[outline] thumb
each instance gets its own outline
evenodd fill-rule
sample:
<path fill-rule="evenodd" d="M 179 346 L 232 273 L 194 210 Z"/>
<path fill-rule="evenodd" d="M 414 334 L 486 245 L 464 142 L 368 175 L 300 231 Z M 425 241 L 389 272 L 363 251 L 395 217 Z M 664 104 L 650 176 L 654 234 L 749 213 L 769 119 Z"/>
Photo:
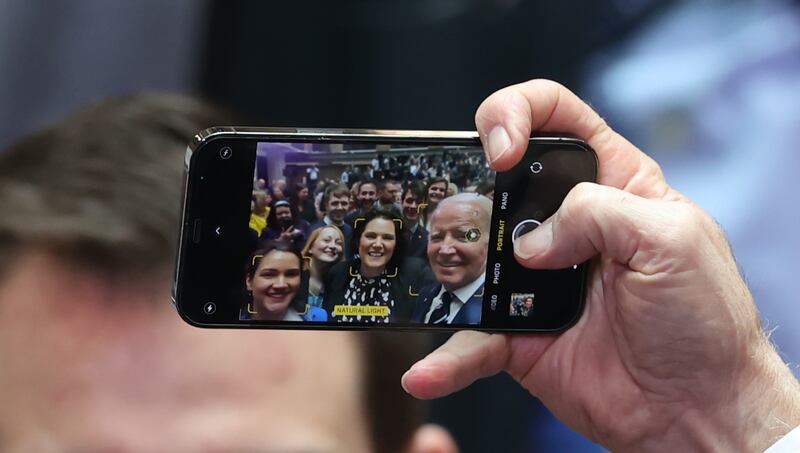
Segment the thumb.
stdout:
<path fill-rule="evenodd" d="M 614 188 L 591 183 L 581 183 L 571 190 L 557 212 L 534 230 L 521 237 L 515 244 L 515 255 L 525 267 L 551 269 L 564 268 L 590 259 L 598 254 L 628 265 L 632 270 L 646 272 L 657 256 L 659 247 L 684 236 L 679 229 L 688 223 L 681 220 L 692 216 L 685 203 L 648 199 Z"/>

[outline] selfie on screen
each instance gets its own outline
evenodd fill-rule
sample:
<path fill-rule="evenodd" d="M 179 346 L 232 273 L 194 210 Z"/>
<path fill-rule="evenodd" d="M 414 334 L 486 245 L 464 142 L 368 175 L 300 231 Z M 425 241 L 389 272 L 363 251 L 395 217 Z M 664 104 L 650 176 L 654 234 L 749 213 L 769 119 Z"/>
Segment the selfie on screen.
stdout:
<path fill-rule="evenodd" d="M 494 188 L 494 173 L 488 168 L 482 148 L 469 146 L 440 146 L 284 143 L 262 142 L 257 145 L 249 225 L 251 250 L 246 263 L 239 320 L 288 321 L 385 324 L 398 323 L 469 325 L 480 323 Z"/>

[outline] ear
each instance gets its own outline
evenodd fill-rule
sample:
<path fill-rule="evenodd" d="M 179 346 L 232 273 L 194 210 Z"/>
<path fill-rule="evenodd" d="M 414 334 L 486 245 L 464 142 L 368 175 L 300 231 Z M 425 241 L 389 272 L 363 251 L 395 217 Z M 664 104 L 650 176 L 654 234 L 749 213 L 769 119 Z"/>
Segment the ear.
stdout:
<path fill-rule="evenodd" d="M 449 432 L 441 426 L 433 424 L 427 424 L 418 428 L 414 434 L 408 448 L 407 453 L 458 453 L 458 448 L 454 440 Z"/>
<path fill-rule="evenodd" d="M 246 280 L 246 288 L 248 291 L 252 291 L 252 279 L 251 277 L 247 277 Z"/>

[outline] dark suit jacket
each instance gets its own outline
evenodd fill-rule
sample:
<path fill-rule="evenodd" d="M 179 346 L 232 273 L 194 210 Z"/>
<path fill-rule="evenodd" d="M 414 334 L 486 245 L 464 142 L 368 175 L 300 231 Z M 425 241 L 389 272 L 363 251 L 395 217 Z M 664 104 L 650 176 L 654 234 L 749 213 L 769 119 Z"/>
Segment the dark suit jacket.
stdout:
<path fill-rule="evenodd" d="M 427 260 L 428 231 L 421 225 L 418 225 L 414 233 L 409 234 L 406 249 L 406 255 L 409 257 L 415 257 Z"/>
<path fill-rule="evenodd" d="M 451 324 L 480 324 L 483 303 L 484 285 L 481 285 L 475 293 L 464 304 L 453 319 Z M 412 322 L 423 323 L 426 314 L 430 308 L 434 299 L 441 289 L 442 285 L 438 283 L 437 283 L 424 288 L 420 293 L 412 317 Z"/>
<path fill-rule="evenodd" d="M 392 311 L 389 322 L 409 322 L 421 288 L 433 282 L 432 272 L 425 261 L 415 258 L 406 258 L 400 265 L 395 277 L 390 278 L 392 298 L 395 302 L 395 306 Z M 351 278 L 350 271 L 356 272 L 360 265 L 357 260 L 353 260 L 336 264 L 330 269 L 323 282 L 324 287 L 323 291 L 324 297 L 323 306 L 329 314 L 329 319 L 332 319 L 332 314 L 335 305 L 343 304 L 345 292 Z"/>

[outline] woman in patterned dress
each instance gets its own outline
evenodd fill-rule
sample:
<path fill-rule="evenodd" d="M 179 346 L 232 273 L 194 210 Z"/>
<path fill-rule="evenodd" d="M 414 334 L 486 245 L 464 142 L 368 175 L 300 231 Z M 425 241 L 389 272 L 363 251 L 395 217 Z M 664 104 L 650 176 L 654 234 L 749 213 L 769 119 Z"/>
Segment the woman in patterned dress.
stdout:
<path fill-rule="evenodd" d="M 366 323 L 400 323 L 409 321 L 413 312 L 419 289 L 433 279 L 426 262 L 417 258 L 405 258 L 406 236 L 402 217 L 397 209 L 393 208 L 372 208 L 365 215 L 354 220 L 354 232 L 350 246 L 355 259 L 335 265 L 331 270 L 325 284 L 326 291 L 324 303 L 331 319 L 341 322 Z"/>

